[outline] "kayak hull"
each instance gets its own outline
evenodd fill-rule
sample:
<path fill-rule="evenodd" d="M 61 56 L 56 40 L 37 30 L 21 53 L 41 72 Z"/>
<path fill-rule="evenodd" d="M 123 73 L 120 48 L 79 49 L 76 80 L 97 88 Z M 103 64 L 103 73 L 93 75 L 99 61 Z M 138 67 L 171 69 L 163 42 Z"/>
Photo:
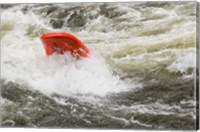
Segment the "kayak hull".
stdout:
<path fill-rule="evenodd" d="M 88 47 L 79 40 L 79 39 L 72 35 L 68 33 L 62 32 L 52 32 L 54 33 L 49 33 L 43 34 L 40 38 L 42 42 L 47 56 L 51 55 L 56 52 L 56 53 L 60 54 L 64 54 L 65 52 L 69 52 L 72 56 L 77 58 L 84 57 L 88 57 L 88 55 L 90 51 Z"/>

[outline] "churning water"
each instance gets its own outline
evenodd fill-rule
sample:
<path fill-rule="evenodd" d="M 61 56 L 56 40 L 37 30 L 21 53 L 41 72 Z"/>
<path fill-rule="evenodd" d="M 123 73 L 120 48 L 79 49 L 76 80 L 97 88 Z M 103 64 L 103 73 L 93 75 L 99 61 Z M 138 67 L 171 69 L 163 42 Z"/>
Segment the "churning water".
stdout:
<path fill-rule="evenodd" d="M 195 129 L 196 111 L 195 95 L 196 55 L 196 2 L 164 2 L 144 3 L 140 3 L 79 3 L 57 4 L 36 4 L 2 5 L 1 20 L 1 95 L 1 114 L 2 126 L 52 127 L 95 128 L 121 128 L 176 129 Z M 40 39 L 39 38 L 43 33 L 61 31 L 70 33 L 76 36 L 86 44 L 92 51 L 89 58 L 76 60 L 67 53 L 64 55 L 54 55 L 46 58 Z"/>

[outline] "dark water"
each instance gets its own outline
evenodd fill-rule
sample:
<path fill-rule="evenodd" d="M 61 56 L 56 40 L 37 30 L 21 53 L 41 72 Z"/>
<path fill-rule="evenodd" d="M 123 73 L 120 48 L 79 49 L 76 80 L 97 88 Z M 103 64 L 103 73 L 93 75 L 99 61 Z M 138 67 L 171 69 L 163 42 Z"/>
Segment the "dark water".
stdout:
<path fill-rule="evenodd" d="M 144 3 L 97 3 L 48 4 L 42 5 L 38 4 L 20 5 L 2 5 L 1 22 L 1 52 L 2 60 L 1 64 L 2 68 L 1 87 L 1 123 L 2 127 L 27 127 L 78 128 L 149 129 L 181 129 L 194 130 L 196 119 L 196 103 L 195 99 L 196 75 L 196 2 L 152 2 Z M 85 60 L 74 60 L 70 55 L 60 56 L 45 57 L 43 48 L 38 38 L 41 34 L 53 31 L 64 31 L 74 34 L 92 49 L 92 54 L 90 58 Z"/>

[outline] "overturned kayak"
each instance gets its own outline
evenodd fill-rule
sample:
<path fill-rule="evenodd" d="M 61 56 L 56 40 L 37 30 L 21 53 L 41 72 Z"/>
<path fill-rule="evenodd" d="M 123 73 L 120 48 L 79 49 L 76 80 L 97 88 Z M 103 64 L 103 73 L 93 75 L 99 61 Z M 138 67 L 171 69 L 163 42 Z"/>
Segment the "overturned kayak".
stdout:
<path fill-rule="evenodd" d="M 70 52 L 72 56 L 77 58 L 84 57 L 88 57 L 88 55 L 90 51 L 86 45 L 82 43 L 79 39 L 72 35 L 68 33 L 62 32 L 52 32 L 54 33 L 49 33 L 43 34 L 40 38 L 42 42 L 45 49 L 46 55 L 51 55 L 56 52 L 56 53 L 60 54 L 64 54 L 66 52 Z"/>

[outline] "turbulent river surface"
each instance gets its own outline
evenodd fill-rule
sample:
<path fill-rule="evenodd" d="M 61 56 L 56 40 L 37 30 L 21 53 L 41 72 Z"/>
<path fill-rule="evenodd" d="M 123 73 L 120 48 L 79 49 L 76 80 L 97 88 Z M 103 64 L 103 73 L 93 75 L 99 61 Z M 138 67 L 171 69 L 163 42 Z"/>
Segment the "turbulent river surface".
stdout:
<path fill-rule="evenodd" d="M 141 2 L 137 3 L 77 3 L 55 4 L 29 4 L 1 5 L 1 98 L 1 127 L 39 127 L 62 128 L 92 128 L 127 129 L 195 129 L 196 113 L 195 89 L 196 67 L 196 2 Z M 54 55 L 47 57 L 45 56 L 44 49 L 39 38 L 43 33 L 53 32 L 62 31 L 70 33 L 76 36 L 82 41 L 92 50 L 89 58 L 76 60 L 67 53 L 63 55 Z"/>

